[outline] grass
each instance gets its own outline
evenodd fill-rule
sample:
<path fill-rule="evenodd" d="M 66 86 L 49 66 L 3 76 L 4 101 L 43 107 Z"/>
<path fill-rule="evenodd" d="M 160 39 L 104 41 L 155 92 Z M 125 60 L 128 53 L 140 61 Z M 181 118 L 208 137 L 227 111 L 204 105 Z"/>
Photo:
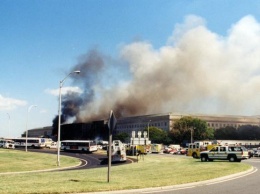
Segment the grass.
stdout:
<path fill-rule="evenodd" d="M 57 156 L 52 154 L 37 153 L 20 151 L 21 150 L 1 149 L 0 150 L 0 173 L 11 172 L 29 171 L 36 170 L 59 168 L 57 165 Z M 61 156 L 60 160 L 62 163 L 62 167 L 74 166 L 79 164 L 81 162 L 77 159 L 71 157 Z"/>
<path fill-rule="evenodd" d="M 190 157 L 183 157 L 175 156 L 167 157 L 163 155 L 148 155 L 137 163 L 128 164 L 128 165 L 112 166 L 111 170 L 110 183 L 107 182 L 107 167 L 84 170 L 62 171 L 38 173 L 34 173 L 7 175 L 0 175 L 0 193 L 72 193 L 106 191 L 128 189 L 134 189 L 150 187 L 155 187 L 173 185 L 199 181 L 211 179 L 247 170 L 252 167 L 250 165 L 243 163 L 232 163 L 225 161 L 221 161 L 207 162 L 203 163 Z"/>

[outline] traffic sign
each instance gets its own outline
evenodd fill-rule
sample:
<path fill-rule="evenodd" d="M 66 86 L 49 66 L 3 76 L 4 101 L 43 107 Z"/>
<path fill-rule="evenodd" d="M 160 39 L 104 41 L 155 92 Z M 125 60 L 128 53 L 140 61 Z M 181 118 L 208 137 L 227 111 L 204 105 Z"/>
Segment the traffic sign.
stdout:
<path fill-rule="evenodd" d="M 109 119 L 108 124 L 109 129 L 112 130 L 115 128 L 117 121 L 115 116 L 112 110 L 111 110 Z"/>

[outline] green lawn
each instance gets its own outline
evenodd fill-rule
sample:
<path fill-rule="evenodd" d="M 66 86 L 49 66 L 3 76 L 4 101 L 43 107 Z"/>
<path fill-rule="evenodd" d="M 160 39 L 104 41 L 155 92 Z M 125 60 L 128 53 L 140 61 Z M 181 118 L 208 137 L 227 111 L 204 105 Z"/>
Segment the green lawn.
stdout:
<path fill-rule="evenodd" d="M 107 182 L 107 166 L 101 168 L 84 170 L 64 171 L 37 173 L 32 173 L 8 175 L 0 175 L 0 193 L 68 193 L 102 191 L 128 189 L 132 189 L 163 186 L 180 184 L 205 180 L 219 177 L 247 170 L 251 168 L 250 165 L 243 163 L 231 163 L 227 161 L 221 161 L 207 162 L 203 163 L 199 160 L 188 157 L 171 156 L 157 155 L 152 154 L 144 157 L 144 160 L 139 160 L 139 162 L 126 165 L 114 166 L 112 164 L 110 182 Z M 33 160 L 38 159 L 39 154 L 31 153 Z M 2 163 L 2 156 L 3 152 L 1 150 L 0 155 L 0 163 Z M 24 154 L 17 152 L 17 158 L 19 158 L 19 154 Z"/>
<path fill-rule="evenodd" d="M 28 171 L 37 170 L 48 169 L 59 168 L 57 165 L 57 155 L 51 154 L 37 153 L 31 152 L 27 152 L 19 150 L 4 149 L 0 148 L 0 173 L 9 172 Z M 71 157 L 61 156 L 60 159 L 62 166 L 63 167 L 74 166 L 80 164 L 80 163 L 79 159 L 73 158 Z"/>

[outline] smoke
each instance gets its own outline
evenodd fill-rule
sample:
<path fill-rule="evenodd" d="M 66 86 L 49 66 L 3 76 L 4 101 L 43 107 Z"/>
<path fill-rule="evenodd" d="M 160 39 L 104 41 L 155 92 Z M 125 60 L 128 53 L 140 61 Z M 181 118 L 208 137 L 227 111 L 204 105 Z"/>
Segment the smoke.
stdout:
<path fill-rule="evenodd" d="M 79 97 L 69 99 L 75 109 L 69 116 L 75 116 L 77 122 L 84 122 L 90 120 L 107 118 L 111 108 L 117 117 L 170 112 L 216 114 L 237 114 L 248 115 L 259 114 L 260 108 L 259 96 L 260 80 L 260 25 L 253 16 L 247 15 L 232 26 L 224 37 L 211 31 L 206 27 L 206 23 L 202 18 L 195 16 L 187 16 L 184 22 L 176 25 L 171 36 L 167 39 L 167 44 L 157 49 L 150 43 L 146 41 L 135 42 L 122 46 L 119 58 L 113 59 L 96 50 L 90 51 L 79 59 L 79 63 L 71 70 L 81 70 L 80 74 L 75 76 L 75 84 L 80 85 L 84 91 Z"/>

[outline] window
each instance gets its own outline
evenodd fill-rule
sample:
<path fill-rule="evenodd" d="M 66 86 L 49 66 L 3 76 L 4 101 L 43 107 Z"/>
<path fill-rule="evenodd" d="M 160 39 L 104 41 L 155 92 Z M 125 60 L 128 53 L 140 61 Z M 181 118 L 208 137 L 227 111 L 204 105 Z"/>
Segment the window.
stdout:
<path fill-rule="evenodd" d="M 219 148 L 215 147 L 211 149 L 210 152 L 214 152 L 218 150 L 218 149 Z"/>

